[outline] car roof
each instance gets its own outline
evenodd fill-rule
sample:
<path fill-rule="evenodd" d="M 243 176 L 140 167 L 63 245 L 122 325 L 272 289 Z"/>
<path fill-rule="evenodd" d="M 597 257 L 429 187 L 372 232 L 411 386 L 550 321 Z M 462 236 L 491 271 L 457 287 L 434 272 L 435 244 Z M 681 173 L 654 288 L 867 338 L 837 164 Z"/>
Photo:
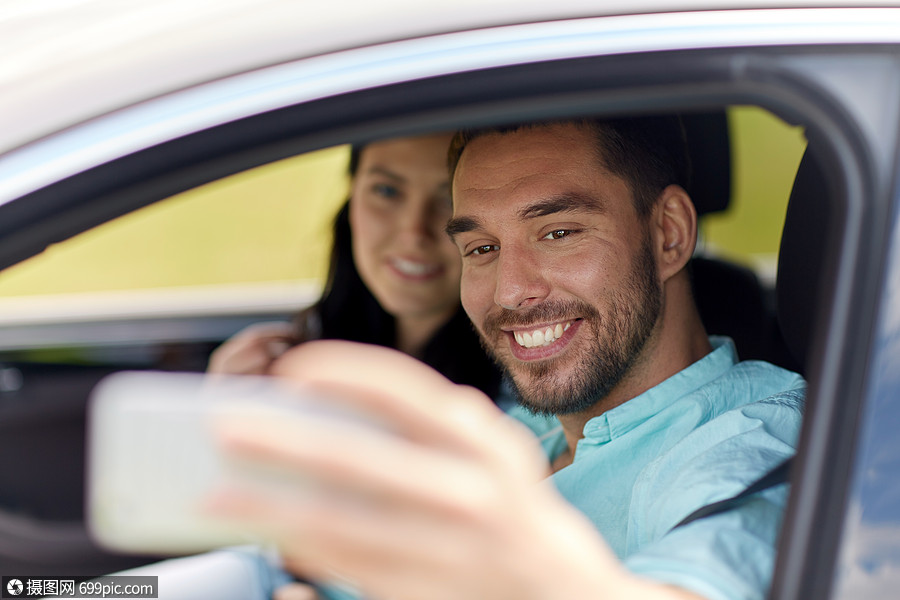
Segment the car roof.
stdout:
<path fill-rule="evenodd" d="M 897 1 L 837 2 L 832 1 L 714 0 L 605 0 L 557 0 L 551 3 L 514 0 L 455 0 L 436 4 L 410 0 L 314 2 L 289 0 L 43 0 L 7 0 L 0 5 L 0 51 L 6 58 L 0 67 L 0 153 L 89 118 L 195 84 L 305 57 L 416 37 L 498 26 L 586 17 L 694 10 L 811 6 L 898 5 Z"/>

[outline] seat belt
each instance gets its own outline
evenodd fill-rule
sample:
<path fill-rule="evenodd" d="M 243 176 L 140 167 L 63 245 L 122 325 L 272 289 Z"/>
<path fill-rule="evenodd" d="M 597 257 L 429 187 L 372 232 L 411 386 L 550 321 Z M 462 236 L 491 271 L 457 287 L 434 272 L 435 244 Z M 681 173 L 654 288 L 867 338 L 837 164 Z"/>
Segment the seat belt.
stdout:
<path fill-rule="evenodd" d="M 788 458 L 736 495 L 702 507 L 690 514 L 677 524 L 673 529 L 684 526 L 697 520 L 738 508 L 750 500 L 755 494 L 788 481 L 793 459 Z"/>

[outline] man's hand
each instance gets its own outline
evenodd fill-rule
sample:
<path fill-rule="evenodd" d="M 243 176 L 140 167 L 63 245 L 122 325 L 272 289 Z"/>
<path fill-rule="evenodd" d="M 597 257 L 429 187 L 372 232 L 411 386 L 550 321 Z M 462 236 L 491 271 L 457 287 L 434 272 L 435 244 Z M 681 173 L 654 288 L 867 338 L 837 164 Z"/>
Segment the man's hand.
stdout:
<path fill-rule="evenodd" d="M 396 351 L 345 342 L 313 342 L 289 351 L 273 367 L 273 372 L 289 381 L 323 390 L 351 408 L 374 415 L 391 431 L 370 427 L 279 422 L 276 427 L 249 427 L 238 422 L 223 422 L 218 430 L 228 452 L 303 472 L 317 484 L 314 490 L 288 497 L 246 490 L 229 490 L 217 498 L 215 510 L 276 538 L 290 564 L 311 579 L 345 579 L 362 589 L 367 597 L 400 600 L 627 598 L 683 598 L 678 590 L 641 581 L 624 570 L 586 518 L 567 503 L 545 479 L 548 472 L 546 459 L 531 434 L 499 411 L 476 389 L 453 384 L 426 366 Z"/>
<path fill-rule="evenodd" d="M 313 587 L 300 583 L 289 583 L 278 588 L 274 591 L 272 600 L 320 600 L 320 597 Z"/>

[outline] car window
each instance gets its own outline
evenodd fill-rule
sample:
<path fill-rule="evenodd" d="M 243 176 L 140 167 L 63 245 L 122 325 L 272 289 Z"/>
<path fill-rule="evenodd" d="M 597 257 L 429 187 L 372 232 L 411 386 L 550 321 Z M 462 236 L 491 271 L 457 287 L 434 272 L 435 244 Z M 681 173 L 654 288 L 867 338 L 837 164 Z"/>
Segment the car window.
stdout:
<path fill-rule="evenodd" d="M 728 113 L 732 144 L 731 149 L 733 157 L 732 184 L 733 195 L 727 211 L 706 215 L 701 222 L 701 250 L 721 256 L 752 268 L 769 286 L 774 284 L 777 267 L 777 257 L 783 223 L 791 186 L 806 145 L 802 127 L 789 125 L 766 110 L 751 106 L 733 107 Z"/>
<path fill-rule="evenodd" d="M 41 337 L 26 331 L 27 345 L 8 337 L 2 356 L 10 392 L 21 393 L 35 408 L 54 392 L 43 387 L 52 380 L 67 388 L 63 400 L 81 406 L 95 383 L 109 372 L 131 367 L 202 371 L 212 348 L 246 324 L 266 318 L 288 318 L 301 306 L 317 297 L 326 268 L 331 218 L 347 194 L 347 146 L 340 146 L 255 168 L 158 202 L 49 248 L 46 252 L 0 274 L 0 303 L 29 313 L 35 325 L 62 337 Z M 729 210 L 702 218 L 702 253 L 751 267 L 768 286 L 773 282 L 775 260 L 790 187 L 805 145 L 804 133 L 761 108 L 738 105 L 728 112 L 735 166 L 732 173 L 734 194 Z M 48 504 L 25 483 L 13 482 L 5 506 L 26 507 L 44 519 L 76 518 L 82 507 L 80 482 L 71 477 Z M 77 419 L 61 428 L 48 428 L 30 438 L 30 443 L 45 446 L 46 461 L 29 466 L 48 470 L 64 456 L 73 456 L 71 437 L 81 424 Z M 75 461 L 66 470 L 77 474 L 83 467 Z M 11 321 L 22 318 L 11 309 L 4 311 Z M 26 479 L 28 474 L 14 469 L 12 478 Z M 123 565 L 111 560 L 109 570 Z M 85 368 L 68 370 L 74 364 Z"/>
<path fill-rule="evenodd" d="M 0 324 L 7 332 L 0 344 L 0 358 L 43 362 L 154 365 L 160 354 L 188 354 L 166 364 L 168 368 L 203 369 L 210 349 L 255 320 L 284 320 L 319 297 L 329 257 L 332 218 L 347 195 L 349 146 L 341 145 L 266 164 L 210 183 L 147 206 L 50 247 L 42 253 L 0 273 Z M 731 196 L 724 209 L 701 216 L 698 255 L 751 269 L 759 279 L 764 297 L 748 309 L 752 315 L 771 310 L 779 239 L 791 183 L 805 145 L 802 128 L 789 125 L 761 107 L 735 105 L 726 111 L 732 157 Z M 710 333 L 735 336 L 744 356 L 773 359 L 770 339 L 777 337 L 771 317 L 764 323 L 747 322 L 745 330 L 755 329 L 749 342 L 730 326 L 731 317 L 711 316 Z"/>
<path fill-rule="evenodd" d="M 330 219 L 346 195 L 348 146 L 340 146 L 265 165 L 169 198 L 48 248 L 39 255 L 0 273 L 0 299 L 117 291 L 235 285 L 258 288 L 288 284 L 320 286 L 327 266 Z M 732 174 L 732 197 L 727 210 L 703 216 L 700 250 L 748 265 L 768 281 L 773 281 L 780 231 L 790 187 L 805 144 L 802 128 L 788 125 L 762 108 L 738 105 L 728 111 L 734 162 Z"/>
<path fill-rule="evenodd" d="M 0 273 L 0 297 L 139 289 L 274 283 L 293 281 L 321 282 L 326 268 L 330 230 L 328 222 L 347 192 L 346 168 L 348 147 L 336 147 L 265 165 L 169 198 L 48 248 L 44 253 Z"/>
<path fill-rule="evenodd" d="M 333 215 L 347 195 L 346 167 L 349 148 L 339 146 L 268 164 L 168 198 L 47 248 L 44 252 L 0 273 L 0 327 L 13 330 L 0 345 L 0 357 L 60 362 L 106 362 L 109 346 L 146 346 L 166 342 L 217 343 L 254 318 L 284 318 L 319 295 L 328 263 Z M 216 318 L 207 328 L 177 327 L 176 321 Z M 144 363 L 144 349 L 134 359 Z M 167 318 L 173 330 L 160 325 Z M 193 365 L 204 364 L 199 355 Z M 114 352 L 120 361 L 125 355 Z"/>

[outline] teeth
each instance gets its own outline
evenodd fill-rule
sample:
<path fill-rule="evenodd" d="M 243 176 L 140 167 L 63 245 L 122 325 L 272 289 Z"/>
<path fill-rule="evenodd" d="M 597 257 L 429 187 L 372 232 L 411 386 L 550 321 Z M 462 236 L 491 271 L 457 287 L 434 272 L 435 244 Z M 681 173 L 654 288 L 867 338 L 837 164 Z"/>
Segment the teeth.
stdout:
<path fill-rule="evenodd" d="M 562 336 L 564 332 L 568 330 L 571 325 L 571 321 L 564 324 L 559 323 L 554 326 L 547 327 L 542 329 L 537 329 L 531 332 L 514 332 L 514 338 L 519 345 L 528 348 L 547 346 L 553 343 Z"/>
<path fill-rule="evenodd" d="M 392 263 L 397 270 L 404 274 L 412 276 L 422 276 L 431 274 L 435 272 L 439 269 L 439 266 L 432 264 L 416 262 L 400 258 L 393 258 Z"/>

